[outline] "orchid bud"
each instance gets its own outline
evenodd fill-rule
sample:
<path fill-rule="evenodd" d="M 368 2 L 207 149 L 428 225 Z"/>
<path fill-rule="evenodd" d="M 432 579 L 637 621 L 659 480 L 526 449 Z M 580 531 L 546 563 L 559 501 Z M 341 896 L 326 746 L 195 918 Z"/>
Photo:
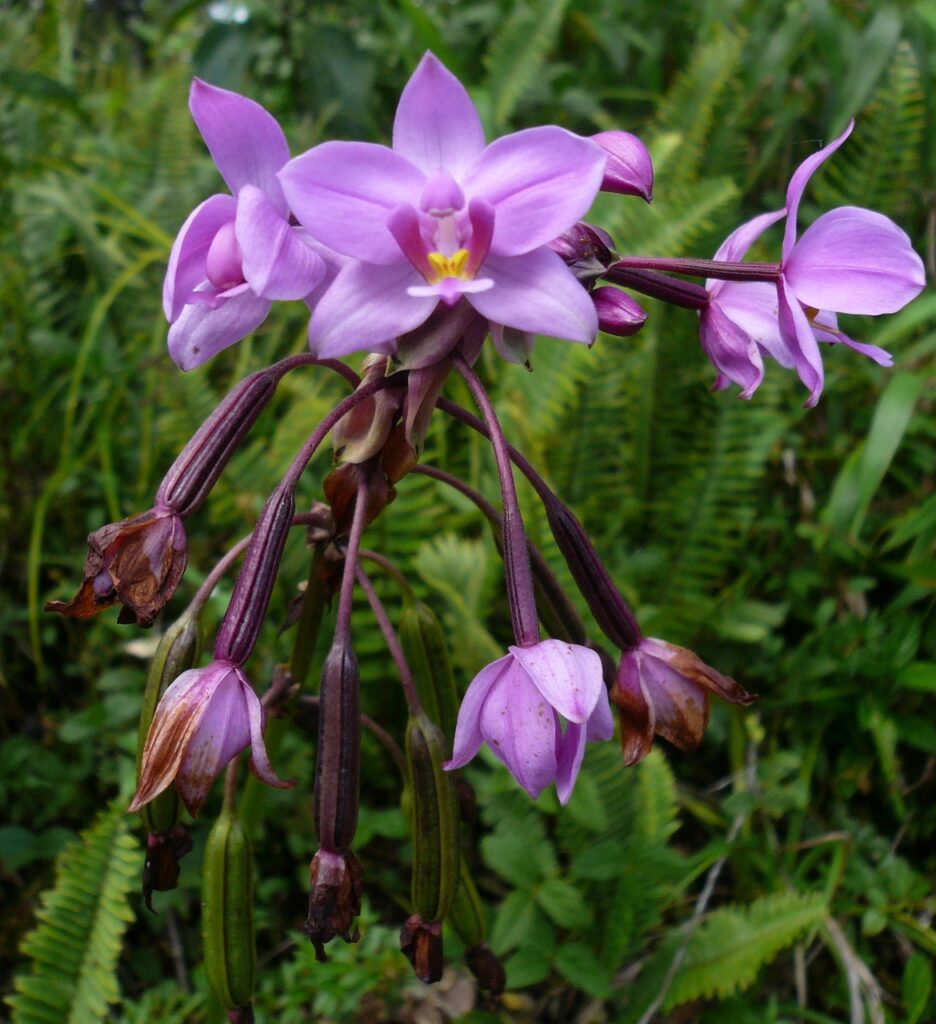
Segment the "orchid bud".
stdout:
<path fill-rule="evenodd" d="M 591 139 L 609 153 L 600 191 L 641 197 L 651 203 L 653 186 L 653 169 L 651 157 L 644 143 L 630 132 L 612 130 L 593 135 Z"/>
<path fill-rule="evenodd" d="M 614 244 L 609 234 L 602 229 L 579 221 L 557 238 L 547 245 L 560 256 L 581 283 L 587 288 L 592 286 L 619 257 L 614 250 Z"/>
<path fill-rule="evenodd" d="M 598 315 L 599 329 L 608 334 L 621 337 L 632 336 L 640 330 L 647 318 L 647 313 L 635 300 L 619 289 L 605 286 L 596 289 L 591 293 Z"/>
<path fill-rule="evenodd" d="M 360 935 L 354 923 L 360 913 L 363 890 L 363 874 L 359 863 L 351 851 L 335 852 L 319 849 L 313 858 L 310 867 L 309 908 L 305 931 L 315 950 L 316 959 L 320 962 L 327 960 L 323 945 L 338 935 L 347 943 L 358 942 Z"/>

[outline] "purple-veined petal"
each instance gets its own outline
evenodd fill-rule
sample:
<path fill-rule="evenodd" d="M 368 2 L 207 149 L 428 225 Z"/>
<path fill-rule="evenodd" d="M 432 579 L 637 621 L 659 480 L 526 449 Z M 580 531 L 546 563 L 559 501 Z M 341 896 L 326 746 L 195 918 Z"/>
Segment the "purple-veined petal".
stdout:
<path fill-rule="evenodd" d="M 767 229 L 775 224 L 785 216 L 786 211 L 782 209 L 760 215 L 741 225 L 724 240 L 714 256 L 714 260 L 724 262 L 740 262 L 751 246 Z M 714 285 L 716 281 L 708 281 L 707 287 Z"/>
<path fill-rule="evenodd" d="M 400 98 L 393 126 L 393 149 L 429 175 L 443 167 L 458 178 L 473 165 L 484 148 L 484 133 L 476 109 L 463 85 L 432 53 L 427 52 L 405 86 Z"/>
<path fill-rule="evenodd" d="M 166 318 L 171 324 L 178 318 L 190 295 L 206 277 L 205 264 L 207 255 L 216 234 L 225 224 L 234 220 L 237 202 L 229 195 L 217 194 L 210 197 L 193 210 L 182 226 L 175 240 L 171 251 L 163 288 L 163 307 Z"/>
<path fill-rule="evenodd" d="M 873 315 L 896 312 L 919 293 L 925 285 L 925 273 L 922 261 L 912 247 L 908 235 L 889 219 L 879 213 L 856 207 L 842 207 L 822 215 L 806 230 L 784 262 L 784 275 L 791 290 L 802 303 L 818 309 L 849 313 Z"/>
<path fill-rule="evenodd" d="M 246 185 L 253 185 L 263 191 L 281 214 L 287 215 L 288 209 L 276 174 L 289 159 L 288 144 L 278 123 L 261 105 L 236 93 L 206 83 L 196 78 L 192 84 L 189 103 L 192 115 L 217 167 L 235 196 Z"/>
<path fill-rule="evenodd" d="M 494 281 L 494 288 L 467 297 L 476 310 L 489 320 L 518 330 L 589 344 L 594 341 L 598 324 L 597 312 L 588 294 L 558 255 L 544 247 L 516 257 L 501 257 L 490 253 L 480 272 Z"/>
<path fill-rule="evenodd" d="M 321 257 L 303 241 L 298 232 L 279 213 L 263 192 L 251 185 L 241 190 L 237 200 L 236 233 L 242 256 L 243 275 L 254 293 L 267 299 L 276 300 L 300 299 L 309 294 L 325 275 L 325 265 Z"/>
<path fill-rule="evenodd" d="M 796 241 L 798 209 L 802 195 L 811 176 L 825 160 L 841 146 L 851 133 L 854 126 L 854 120 L 851 120 L 842 134 L 822 149 L 806 158 L 797 168 L 788 185 L 786 196 L 786 205 L 787 221 L 785 226 L 782 250 L 782 256 L 785 263 Z"/>
<path fill-rule="evenodd" d="M 398 245 L 387 227 L 387 219 L 394 208 L 402 204 L 417 206 L 425 183 L 425 175 L 409 161 L 386 147 L 370 143 L 332 141 L 320 145 L 289 162 L 280 173 L 280 180 L 292 210 L 300 222 L 321 242 L 340 253 L 373 263 L 392 264 L 404 259 Z"/>
<path fill-rule="evenodd" d="M 717 302 L 713 302 L 729 320 L 744 332 L 747 336 L 783 367 L 792 368 L 794 364 L 792 355 L 785 347 L 780 334 L 777 287 L 766 282 L 733 282 L 723 281 L 717 296 Z"/>
<path fill-rule="evenodd" d="M 312 351 L 321 358 L 339 357 L 358 351 L 374 349 L 417 327 L 427 319 L 439 302 L 436 297 L 417 298 L 407 294 L 407 287 L 424 283 L 424 279 L 406 262 L 385 266 L 354 261 L 344 268 L 317 304 L 309 328 L 309 344 Z"/>
<path fill-rule="evenodd" d="M 614 735 L 614 724 L 607 692 L 603 687 L 594 710 L 587 723 L 587 738 L 588 742 L 599 741 L 607 741 L 612 739 Z"/>
<path fill-rule="evenodd" d="M 522 788 L 534 799 L 554 780 L 556 773 L 556 719 L 555 712 L 521 665 L 511 657 L 511 662 L 492 688 L 481 710 L 480 726 L 483 737 L 496 757 L 503 762 Z"/>
<path fill-rule="evenodd" d="M 561 805 L 565 805 L 571 796 L 584 756 L 586 740 L 586 726 L 571 722 L 562 736 L 557 738 L 557 765 L 555 782 L 558 799 Z"/>
<path fill-rule="evenodd" d="M 494 207 L 496 216 L 492 245 L 493 252 L 504 256 L 526 253 L 553 240 L 586 214 L 601 184 L 607 155 L 597 144 L 552 125 L 529 129 L 500 138 L 489 145 L 463 185 L 468 195 L 482 198 Z"/>
<path fill-rule="evenodd" d="M 824 371 L 816 337 L 803 309 L 795 297 L 790 292 L 782 276 L 778 283 L 779 315 L 779 324 L 783 343 L 792 355 L 797 373 L 800 379 L 810 392 L 809 397 L 803 405 L 808 408 L 815 406 L 822 391 L 824 380 Z"/>
<path fill-rule="evenodd" d="M 247 336 L 265 320 L 272 301 L 254 295 L 252 291 L 245 290 L 214 309 L 207 305 L 195 304 L 187 306 L 169 330 L 168 347 L 171 358 L 183 370 L 190 370 L 202 364 L 219 352 Z"/>
<path fill-rule="evenodd" d="M 700 339 L 703 350 L 715 368 L 722 374 L 741 387 L 740 397 L 750 399 L 762 380 L 764 373 L 763 362 L 758 347 L 742 328 L 733 322 L 722 309 L 719 301 L 711 301 L 708 306 L 700 315 Z"/>
<path fill-rule="evenodd" d="M 249 764 L 250 770 L 263 782 L 275 788 L 287 789 L 294 786 L 296 782 L 279 779 L 271 765 L 263 737 L 264 713 L 261 703 L 247 680 L 242 678 L 242 693 L 245 704 L 248 721 L 251 753 Z"/>
<path fill-rule="evenodd" d="M 453 770 L 464 766 L 476 755 L 483 741 L 481 726 L 481 715 L 486 700 L 493 686 L 512 663 L 513 659 L 507 655 L 484 667 L 474 678 L 466 691 L 459 710 L 453 744 L 453 757 L 443 766 L 447 770 Z"/>
<path fill-rule="evenodd" d="M 228 670 L 219 679 L 186 749 L 184 758 L 175 780 L 175 786 L 183 803 L 191 815 L 196 816 L 214 781 L 226 765 L 249 745 L 250 739 L 248 723 L 238 670 L 228 665 Z"/>
<path fill-rule="evenodd" d="M 600 191 L 641 197 L 647 202 L 651 202 L 654 175 L 651 157 L 645 145 L 637 136 L 625 131 L 613 130 L 596 134 L 590 137 L 607 152 L 608 156 Z"/>
<path fill-rule="evenodd" d="M 600 656 L 589 648 L 553 639 L 548 639 L 527 647 L 511 646 L 510 652 L 527 673 L 540 692 L 553 707 L 570 722 L 583 723 L 588 720 L 604 687 Z"/>

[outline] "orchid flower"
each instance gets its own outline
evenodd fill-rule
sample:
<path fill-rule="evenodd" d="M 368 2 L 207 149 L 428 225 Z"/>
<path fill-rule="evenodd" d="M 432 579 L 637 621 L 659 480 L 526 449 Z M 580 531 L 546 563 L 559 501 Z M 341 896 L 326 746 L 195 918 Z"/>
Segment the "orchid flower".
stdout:
<path fill-rule="evenodd" d="M 445 764 L 446 771 L 462 767 L 473 758 L 484 741 L 533 799 L 554 780 L 560 802 L 565 805 L 571 795 L 583 758 L 587 740 L 608 740 L 614 735 L 613 723 L 599 655 L 588 648 L 550 639 L 525 647 L 511 646 L 508 654 L 482 669 L 469 685 L 459 711 L 453 747 L 453 758 Z M 567 721 L 563 731 L 560 716 Z"/>
<path fill-rule="evenodd" d="M 342 356 L 358 350 L 385 349 L 394 339 L 422 325 L 441 303 L 451 307 L 463 299 L 490 322 L 522 332 L 541 333 L 587 344 L 594 340 L 598 319 L 587 293 L 547 243 L 572 226 L 587 210 L 602 183 L 608 155 L 602 146 L 553 125 L 528 129 L 485 144 L 480 118 L 463 85 L 430 53 L 426 54 L 404 89 L 395 116 L 392 148 L 361 142 L 329 141 L 290 161 L 279 175 L 286 197 L 299 222 L 325 246 L 352 258 L 319 302 L 310 324 L 309 343 L 318 356 Z"/>
<path fill-rule="evenodd" d="M 886 367 L 892 365 L 892 357 L 879 347 L 853 341 L 838 328 L 836 312 L 874 315 L 898 311 L 921 291 L 925 282 L 924 267 L 905 232 L 882 214 L 858 207 L 839 207 L 820 216 L 797 241 L 797 216 L 802 195 L 812 174 L 851 135 L 853 121 L 837 139 L 802 162 L 795 172 L 787 189 L 785 209 L 761 215 L 741 226 L 726 239 L 714 257 L 716 261 L 738 262 L 765 230 L 786 216 L 781 262 L 776 283 L 708 280 L 709 306 L 700 314 L 702 347 L 719 372 L 716 389 L 733 381 L 742 386 L 741 397 L 750 398 L 763 377 L 763 352 L 784 366 L 795 369 L 810 393 L 806 406 L 816 404 L 824 383 L 823 366 L 817 342 L 843 343 Z"/>
<path fill-rule="evenodd" d="M 265 320 L 273 300 L 308 298 L 326 278 L 326 265 L 319 245 L 289 222 L 289 210 L 276 174 L 289 158 L 288 144 L 278 123 L 262 106 L 240 95 L 194 79 L 190 94 L 190 110 L 201 134 L 232 194 L 214 194 L 198 206 L 185 221 L 172 248 L 163 291 L 164 312 L 171 325 L 168 341 L 171 357 L 184 370 L 192 369 L 252 332 Z"/>
<path fill-rule="evenodd" d="M 250 768 L 264 783 L 279 788 L 289 788 L 294 783 L 281 781 L 272 769 L 263 740 L 263 708 L 242 670 L 229 662 L 217 660 L 206 667 L 185 671 L 170 685 L 159 702 L 145 742 L 138 789 L 129 808 L 134 812 L 173 784 L 189 813 L 195 816 L 206 799 L 211 786 L 224 767 L 243 750 L 251 748 Z"/>

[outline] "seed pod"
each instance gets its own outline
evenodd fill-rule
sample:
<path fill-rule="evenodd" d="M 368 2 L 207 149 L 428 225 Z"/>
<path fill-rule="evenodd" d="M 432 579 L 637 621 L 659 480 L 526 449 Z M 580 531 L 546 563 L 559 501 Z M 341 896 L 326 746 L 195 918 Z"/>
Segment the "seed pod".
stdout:
<path fill-rule="evenodd" d="M 412 899 L 414 913 L 425 922 L 441 922 L 449 909 L 459 880 L 459 842 L 458 809 L 453 777 L 441 767 L 446 759 L 446 741 L 441 732 L 423 713 L 409 718 L 406 734 L 406 757 L 412 784 L 412 824 L 413 846 Z"/>
<path fill-rule="evenodd" d="M 200 648 L 199 621 L 193 616 L 184 613 L 163 635 L 151 663 L 144 690 L 143 703 L 139 725 L 136 768 L 138 782 L 145 742 L 158 702 L 169 685 L 180 675 L 196 665 Z M 167 833 L 177 824 L 179 813 L 179 800 L 174 788 L 170 788 L 140 810 L 141 820 L 150 833 Z"/>
<path fill-rule="evenodd" d="M 479 894 L 466 862 L 461 858 L 459 884 L 449 911 L 448 920 L 457 935 L 467 948 L 471 949 L 482 944 L 486 936 L 486 922 Z"/>
<path fill-rule="evenodd" d="M 208 979 L 217 998 L 225 1010 L 231 1011 L 249 1004 L 253 996 L 255 983 L 255 945 L 253 925 L 252 859 L 249 838 L 234 811 L 223 810 L 208 836 L 204 856 L 202 892 L 202 925 L 204 962 Z"/>

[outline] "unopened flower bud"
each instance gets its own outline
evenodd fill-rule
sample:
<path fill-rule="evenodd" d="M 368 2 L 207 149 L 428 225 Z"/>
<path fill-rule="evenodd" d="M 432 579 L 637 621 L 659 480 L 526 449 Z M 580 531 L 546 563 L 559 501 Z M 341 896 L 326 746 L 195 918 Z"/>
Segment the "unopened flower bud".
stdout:
<path fill-rule="evenodd" d="M 170 508 L 182 518 L 188 517 L 201 505 L 243 439 L 275 393 L 280 376 L 271 370 L 262 370 L 247 377 L 234 387 L 199 428 L 167 472 L 157 492 L 156 502 Z"/>
<path fill-rule="evenodd" d="M 597 554 L 583 527 L 570 509 L 556 498 L 546 503 L 547 518 L 555 540 L 568 566 L 571 573 L 599 626 L 614 645 L 623 650 L 630 650 L 640 641 L 641 633 L 633 614 Z"/>
<path fill-rule="evenodd" d="M 361 725 L 358 663 L 351 645 L 337 638 L 324 662 L 321 680 L 319 710 L 319 728 L 314 790 L 314 824 L 322 850 L 341 854 L 351 845 L 357 825 L 359 790 Z"/>
<path fill-rule="evenodd" d="M 578 222 L 557 238 L 549 243 L 549 247 L 559 255 L 582 284 L 588 288 L 592 286 L 618 258 L 610 235 L 602 229 L 582 222 Z"/>
<path fill-rule="evenodd" d="M 416 975 L 424 984 L 431 984 L 441 980 L 444 969 L 442 931 L 440 923 L 428 923 L 422 920 L 419 915 L 412 915 L 402 926 L 400 936 L 400 948 L 412 965 Z"/>
<path fill-rule="evenodd" d="M 608 334 L 621 337 L 632 336 L 640 330 L 647 318 L 647 313 L 637 302 L 624 292 L 614 287 L 604 286 L 594 290 L 591 294 L 598 315 L 599 329 Z"/>
<path fill-rule="evenodd" d="M 599 145 L 609 154 L 600 191 L 641 197 L 650 203 L 652 196 L 654 174 L 651 157 L 644 143 L 633 134 L 623 131 L 612 130 L 593 135 L 591 139 Z"/>
<path fill-rule="evenodd" d="M 240 666 L 245 662 L 253 650 L 266 614 L 274 582 L 295 510 L 295 496 L 291 486 L 281 484 L 269 497 L 258 520 L 223 621 L 218 632 L 215 647 L 215 658 Z"/>
<path fill-rule="evenodd" d="M 182 520 L 174 510 L 163 504 L 141 514 L 103 527 L 88 536 L 88 550 L 80 590 L 70 602 L 52 601 L 46 603 L 45 609 L 78 618 L 90 617 L 118 602 L 124 606 L 119 617 L 120 622 L 135 622 L 145 628 L 151 626 L 155 618 L 172 596 L 184 573 L 187 561 L 187 543 Z"/>
<path fill-rule="evenodd" d="M 319 849 L 313 858 L 310 868 L 309 909 L 304 931 L 315 949 L 316 959 L 323 963 L 326 959 L 324 945 L 337 936 L 350 943 L 359 941 L 360 934 L 354 923 L 360 913 L 363 890 L 363 874 L 359 863 L 351 851 L 335 852 Z"/>

